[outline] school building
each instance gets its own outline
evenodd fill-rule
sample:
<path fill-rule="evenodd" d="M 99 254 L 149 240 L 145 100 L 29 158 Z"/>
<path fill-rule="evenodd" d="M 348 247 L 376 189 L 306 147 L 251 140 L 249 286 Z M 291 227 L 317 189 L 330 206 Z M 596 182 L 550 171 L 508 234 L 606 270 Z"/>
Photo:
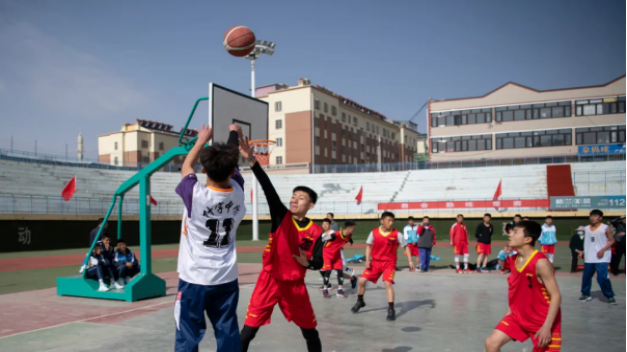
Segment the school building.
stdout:
<path fill-rule="evenodd" d="M 429 157 L 431 161 L 473 160 L 548 156 L 592 155 L 601 154 L 624 153 L 626 116 L 625 109 L 626 79 L 624 75 L 602 85 L 546 90 L 539 90 L 510 82 L 482 96 L 439 100 L 430 100 L 428 106 L 428 121 Z"/>

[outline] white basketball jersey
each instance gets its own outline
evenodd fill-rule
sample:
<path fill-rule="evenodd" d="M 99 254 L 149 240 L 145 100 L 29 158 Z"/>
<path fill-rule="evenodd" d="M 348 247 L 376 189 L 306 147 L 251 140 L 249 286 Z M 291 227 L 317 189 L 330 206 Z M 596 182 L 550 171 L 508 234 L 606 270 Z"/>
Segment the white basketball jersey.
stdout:
<path fill-rule="evenodd" d="M 199 182 L 194 185 L 191 212 L 189 218 L 187 208 L 183 217 L 177 270 L 181 279 L 187 282 L 202 285 L 216 285 L 231 282 L 238 278 L 237 259 L 235 241 L 237 229 L 246 212 L 244 192 L 236 181 L 231 180 L 232 191 L 227 191 L 210 188 Z"/>
<path fill-rule="evenodd" d="M 599 224 L 601 225 L 594 231 L 591 230 L 591 225 L 585 226 L 584 247 L 584 259 L 585 263 L 609 263 L 611 260 L 611 250 L 608 248 L 601 259 L 597 258 L 597 254 L 607 243 L 607 239 L 606 235 L 607 225 L 603 224 Z"/>

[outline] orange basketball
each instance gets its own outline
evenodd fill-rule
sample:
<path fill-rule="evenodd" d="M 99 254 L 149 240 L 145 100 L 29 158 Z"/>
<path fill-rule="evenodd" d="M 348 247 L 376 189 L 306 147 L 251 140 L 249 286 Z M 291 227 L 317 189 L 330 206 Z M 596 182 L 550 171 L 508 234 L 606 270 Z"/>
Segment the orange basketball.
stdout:
<path fill-rule="evenodd" d="M 254 33 L 248 28 L 244 26 L 234 26 L 229 29 L 225 34 L 223 40 L 223 44 L 226 50 L 232 55 L 238 57 L 242 57 L 247 55 L 253 51 L 255 46 L 255 41 L 256 39 Z"/>

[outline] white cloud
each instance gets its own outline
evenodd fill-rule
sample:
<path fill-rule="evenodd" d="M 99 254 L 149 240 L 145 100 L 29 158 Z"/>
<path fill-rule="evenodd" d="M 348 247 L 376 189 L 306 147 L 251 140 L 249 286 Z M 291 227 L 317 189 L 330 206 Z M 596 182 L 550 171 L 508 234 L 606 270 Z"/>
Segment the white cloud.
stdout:
<path fill-rule="evenodd" d="M 146 94 L 133 86 L 132 82 L 118 74 L 92 55 L 58 40 L 25 23 L 7 25 L 0 29 L 0 50 L 3 54 L 0 60 L 0 74 L 6 84 L 31 97 L 34 102 L 46 109 L 59 113 L 86 118 L 96 118 L 147 105 L 148 99 Z M 12 82 L 7 81 L 6 77 L 12 78 Z M 0 81 L 0 90 L 4 87 Z"/>

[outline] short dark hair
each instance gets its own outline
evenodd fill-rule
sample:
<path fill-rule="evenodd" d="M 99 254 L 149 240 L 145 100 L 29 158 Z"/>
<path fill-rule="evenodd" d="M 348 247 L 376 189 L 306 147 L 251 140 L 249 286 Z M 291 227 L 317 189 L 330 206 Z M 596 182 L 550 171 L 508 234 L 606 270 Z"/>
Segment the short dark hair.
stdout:
<path fill-rule="evenodd" d="M 111 239 L 110 235 L 106 234 L 108 233 L 103 233 L 101 236 L 102 239 L 107 238 Z"/>
<path fill-rule="evenodd" d="M 414 217 L 413 216 L 409 216 L 408 219 L 409 220 L 414 220 Z"/>
<path fill-rule="evenodd" d="M 324 218 L 322 222 L 325 223 L 325 222 L 331 224 L 332 223 L 330 219 L 326 218 Z"/>
<path fill-rule="evenodd" d="M 430 217 L 428 216 L 424 216 L 423 219 L 429 219 L 430 221 Z"/>
<path fill-rule="evenodd" d="M 535 243 L 542 233 L 542 229 L 541 225 L 533 221 L 520 221 L 514 226 L 518 228 L 522 228 L 524 233 L 525 237 L 529 237 L 532 239 L 531 246 L 535 246 Z"/>
<path fill-rule="evenodd" d="M 589 214 L 590 216 L 594 215 L 598 215 L 602 217 L 604 216 L 602 215 L 604 215 L 602 211 L 598 209 L 593 209 Z"/>
<path fill-rule="evenodd" d="M 518 214 L 517 213 L 514 217 L 514 218 L 518 217 L 522 219 L 522 215 Z"/>
<path fill-rule="evenodd" d="M 102 224 L 104 222 L 104 218 L 99 218 L 98 220 L 98 224 Z"/>
<path fill-rule="evenodd" d="M 350 220 L 346 220 L 344 224 L 344 228 L 350 227 L 352 226 L 356 226 L 356 223 L 354 221 Z"/>
<path fill-rule="evenodd" d="M 115 242 L 119 243 L 123 243 L 126 244 L 126 241 L 122 238 L 119 239 Z"/>
<path fill-rule="evenodd" d="M 511 229 L 512 230 L 514 226 L 512 223 L 507 223 L 505 226 L 505 231 L 507 235 Z"/>
<path fill-rule="evenodd" d="M 455 217 L 460 217 L 464 218 L 463 214 L 459 214 Z"/>
<path fill-rule="evenodd" d="M 485 212 L 484 217 L 487 216 L 491 218 L 492 217 L 490 213 L 486 213 Z"/>
<path fill-rule="evenodd" d="M 547 219 L 552 219 L 554 218 L 550 215 L 548 215 L 544 218 Z"/>
<path fill-rule="evenodd" d="M 394 213 L 393 213 L 389 211 L 384 211 L 386 212 L 383 212 L 380 219 L 382 220 L 383 219 L 387 217 L 390 217 L 394 219 L 395 217 Z"/>
<path fill-rule="evenodd" d="M 326 214 L 328 215 L 326 216 L 331 215 L 329 216 L 334 217 L 334 213 L 330 212 Z"/>
<path fill-rule="evenodd" d="M 300 191 L 307 193 L 309 195 L 311 203 L 316 204 L 318 196 L 317 193 L 310 188 L 305 186 L 298 186 L 293 189 L 293 193 Z"/>
<path fill-rule="evenodd" d="M 228 144 L 219 142 L 215 142 L 210 146 L 203 148 L 200 152 L 200 162 L 206 174 L 212 181 L 219 182 L 227 180 L 232 174 L 235 169 L 238 165 L 239 153 L 238 147 Z"/>

